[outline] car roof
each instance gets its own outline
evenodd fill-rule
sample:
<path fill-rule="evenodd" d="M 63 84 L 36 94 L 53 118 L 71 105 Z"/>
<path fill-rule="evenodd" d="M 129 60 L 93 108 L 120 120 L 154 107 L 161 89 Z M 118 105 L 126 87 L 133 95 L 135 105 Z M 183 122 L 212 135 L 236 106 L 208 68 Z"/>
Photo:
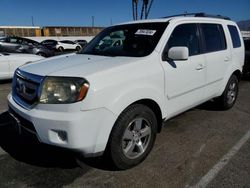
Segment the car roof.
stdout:
<path fill-rule="evenodd" d="M 139 20 L 135 21 L 127 22 L 119 24 L 118 25 L 134 24 L 149 23 L 161 23 L 173 21 L 195 21 L 200 22 L 204 21 L 205 22 L 209 22 L 213 23 L 214 22 L 218 23 L 218 22 L 222 23 L 226 23 L 235 25 L 235 22 L 231 21 L 231 20 L 219 18 L 207 17 L 202 17 L 184 16 L 174 16 L 172 17 L 161 18 L 155 19 Z"/>

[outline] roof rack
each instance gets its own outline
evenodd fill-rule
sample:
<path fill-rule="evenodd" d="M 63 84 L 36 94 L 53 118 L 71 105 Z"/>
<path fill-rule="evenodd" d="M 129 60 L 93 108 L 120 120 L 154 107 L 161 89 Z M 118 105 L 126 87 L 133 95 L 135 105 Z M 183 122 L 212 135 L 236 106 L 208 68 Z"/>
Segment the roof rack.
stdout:
<path fill-rule="evenodd" d="M 169 16 L 165 17 L 162 18 L 180 17 L 182 16 L 186 17 L 186 16 L 201 17 L 215 18 L 227 20 L 231 20 L 230 18 L 225 16 L 219 15 L 212 15 L 201 12 L 199 13 L 186 13 Z"/>

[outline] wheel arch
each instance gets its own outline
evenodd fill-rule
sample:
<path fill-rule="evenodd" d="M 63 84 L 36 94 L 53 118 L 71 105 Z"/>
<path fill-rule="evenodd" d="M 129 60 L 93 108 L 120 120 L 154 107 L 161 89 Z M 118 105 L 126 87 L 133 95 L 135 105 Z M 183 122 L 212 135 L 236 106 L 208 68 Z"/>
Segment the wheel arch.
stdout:
<path fill-rule="evenodd" d="M 129 106 L 136 104 L 140 104 L 144 105 L 148 107 L 155 113 L 157 120 L 157 132 L 160 133 L 162 128 L 162 114 L 160 106 L 155 101 L 151 99 L 142 99 L 137 101 L 136 101 L 130 105 Z"/>
<path fill-rule="evenodd" d="M 121 112 L 117 117 L 109 132 L 106 144 L 105 145 L 105 150 L 106 150 L 110 140 L 110 136 L 112 131 L 113 130 L 116 123 L 119 117 L 126 109 L 132 105 L 136 104 L 140 104 L 144 105 L 148 107 L 155 113 L 157 121 L 157 132 L 160 133 L 162 128 L 162 111 L 159 104 L 154 100 L 152 99 L 147 98 L 143 98 L 135 101 L 131 103 L 125 108 Z"/>
<path fill-rule="evenodd" d="M 237 78 L 239 82 L 241 80 L 242 72 L 240 70 L 235 70 L 232 74 L 233 76 L 234 74 Z"/>

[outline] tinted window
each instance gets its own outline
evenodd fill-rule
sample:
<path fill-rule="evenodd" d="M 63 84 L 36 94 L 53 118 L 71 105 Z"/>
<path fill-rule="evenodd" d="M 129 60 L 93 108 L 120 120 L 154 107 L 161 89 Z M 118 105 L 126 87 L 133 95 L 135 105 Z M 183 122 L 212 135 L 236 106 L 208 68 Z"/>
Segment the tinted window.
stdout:
<path fill-rule="evenodd" d="M 41 42 L 41 44 L 48 45 L 58 44 L 57 43 L 57 41 L 51 40 L 45 40 Z"/>
<path fill-rule="evenodd" d="M 233 45 L 233 48 L 236 48 L 241 46 L 240 38 L 239 35 L 238 31 L 236 27 L 231 25 L 228 25 L 228 27 L 231 37 Z"/>
<path fill-rule="evenodd" d="M 64 40 L 60 41 L 60 42 L 68 44 L 74 44 L 74 42 L 67 40 Z"/>
<path fill-rule="evenodd" d="M 218 24 L 201 24 L 202 31 L 203 31 L 205 46 L 205 52 L 213 52 L 223 50 L 227 49 L 226 48 L 226 42 L 224 32 L 222 26 Z"/>
<path fill-rule="evenodd" d="M 16 43 L 21 44 L 22 42 L 22 40 L 18 38 L 10 38 L 10 41 L 8 42 L 12 43 Z"/>
<path fill-rule="evenodd" d="M 67 44 L 69 42 L 65 41 L 61 41 L 59 42 Z"/>
<path fill-rule="evenodd" d="M 166 47 L 169 49 L 172 47 L 180 46 L 184 46 L 188 48 L 189 50 L 189 54 L 190 56 L 199 54 L 200 53 L 199 42 L 198 32 L 196 24 L 182 24 L 184 25 L 180 25 L 175 28 L 170 37 Z"/>
<path fill-rule="evenodd" d="M 38 45 L 40 44 L 36 41 L 31 40 L 29 39 L 25 39 L 25 41 L 29 44 Z"/>

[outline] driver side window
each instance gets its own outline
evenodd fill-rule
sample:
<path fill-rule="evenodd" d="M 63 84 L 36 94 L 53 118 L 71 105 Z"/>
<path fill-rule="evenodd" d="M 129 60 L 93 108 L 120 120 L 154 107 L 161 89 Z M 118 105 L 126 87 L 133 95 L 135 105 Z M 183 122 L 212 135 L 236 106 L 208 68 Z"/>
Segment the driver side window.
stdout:
<path fill-rule="evenodd" d="M 184 24 L 177 26 L 173 31 L 167 43 L 166 47 L 167 51 L 172 47 L 184 46 L 188 48 L 189 50 L 189 56 L 200 54 L 199 40 L 198 33 L 197 25 L 195 24 Z"/>

